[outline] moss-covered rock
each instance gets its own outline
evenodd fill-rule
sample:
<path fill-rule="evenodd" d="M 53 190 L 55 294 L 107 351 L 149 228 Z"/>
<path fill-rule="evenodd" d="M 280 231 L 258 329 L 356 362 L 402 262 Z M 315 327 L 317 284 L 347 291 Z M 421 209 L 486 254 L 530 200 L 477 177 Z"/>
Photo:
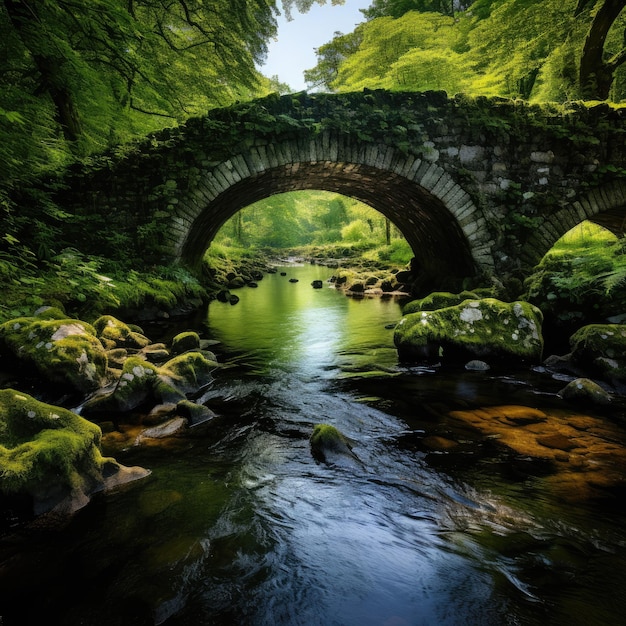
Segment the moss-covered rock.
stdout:
<path fill-rule="evenodd" d="M 169 386 L 183 394 L 195 391 L 212 380 L 212 373 L 218 365 L 215 357 L 212 352 L 191 351 L 177 356 L 166 362 L 159 370 L 159 377 L 161 384 Z M 171 401 L 166 395 L 160 396 L 164 402 Z"/>
<path fill-rule="evenodd" d="M 90 494 L 105 487 L 107 478 L 114 480 L 115 468 L 120 468 L 116 461 L 102 457 L 100 449 L 101 431 L 98 426 L 66 409 L 41 402 L 23 393 L 10 389 L 0 390 L 0 492 L 6 495 L 23 494 L 30 496 L 33 501 L 33 512 L 37 514 L 52 510 L 67 513 L 73 512 L 88 502 Z"/>
<path fill-rule="evenodd" d="M 131 356 L 126 359 L 118 379 L 113 385 L 92 397 L 83 405 L 83 410 L 86 415 L 108 412 L 125 412 L 133 410 L 148 401 L 156 400 L 154 390 L 158 377 L 159 371 L 157 366 L 148 362 L 137 356 Z"/>
<path fill-rule="evenodd" d="M 480 299 L 474 292 L 464 291 L 458 294 L 447 292 L 433 292 L 424 298 L 412 301 L 406 304 L 403 308 L 403 315 L 425 311 L 432 311 L 457 305 L 469 299 L 474 300 Z"/>
<path fill-rule="evenodd" d="M 146 347 L 150 344 L 150 340 L 142 334 L 138 332 L 125 323 L 110 315 L 105 315 L 97 319 L 93 325 L 98 337 L 105 343 L 113 342 L 116 347 L 139 349 Z"/>
<path fill-rule="evenodd" d="M 340 431 L 335 426 L 327 424 L 316 424 L 310 438 L 310 446 L 313 457 L 320 462 L 331 463 L 346 459 L 350 461 L 356 461 L 360 462 L 358 458 L 352 450 L 352 445 L 348 438 Z"/>
<path fill-rule="evenodd" d="M 582 327 L 570 337 L 571 359 L 573 364 L 586 370 L 597 374 L 606 380 L 623 384 L 626 383 L 626 325 L 616 324 L 593 324 Z"/>
<path fill-rule="evenodd" d="M 212 379 L 211 373 L 218 365 L 212 352 L 188 352 L 173 358 L 160 367 L 137 356 L 127 358 L 117 382 L 104 391 L 92 397 L 83 407 L 84 414 L 91 415 L 112 412 L 120 413 L 130 411 L 147 403 L 159 404 L 178 403 L 186 399 L 186 394 L 197 390 Z"/>
<path fill-rule="evenodd" d="M 47 380 L 69 386 L 81 392 L 89 392 L 102 386 L 107 380 L 107 357 L 103 346 L 97 337 L 93 326 L 75 319 L 48 319 L 45 314 L 39 316 L 19 318 L 0 324 L 0 350 L 11 353 L 23 363 L 35 369 Z"/>
<path fill-rule="evenodd" d="M 535 307 L 525 302 L 506 303 L 492 298 L 479 300 L 466 300 L 460 304 L 432 311 L 422 311 L 405 315 L 395 328 L 394 341 L 401 359 L 407 361 L 431 360 L 441 355 L 445 358 L 490 357 L 513 357 L 535 360 L 541 359 L 543 344 L 541 332 L 542 313 Z"/>
<path fill-rule="evenodd" d="M 171 348 L 170 348 L 172 355 L 178 355 L 191 350 L 197 351 L 200 347 L 200 336 L 195 332 L 189 331 L 187 332 L 180 333 L 173 338 L 171 344 Z"/>
<path fill-rule="evenodd" d="M 605 406 L 610 404 L 612 400 L 611 394 L 595 382 L 586 378 L 579 378 L 567 384 L 557 395 L 567 401 L 587 404 Z"/>

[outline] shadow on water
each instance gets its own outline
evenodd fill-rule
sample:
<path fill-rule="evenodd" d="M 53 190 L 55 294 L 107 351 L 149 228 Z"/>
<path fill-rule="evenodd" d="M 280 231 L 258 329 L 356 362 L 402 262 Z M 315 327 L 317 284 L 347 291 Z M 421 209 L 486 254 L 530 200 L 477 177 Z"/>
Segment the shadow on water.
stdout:
<path fill-rule="evenodd" d="M 122 463 L 152 468 L 149 480 L 98 498 L 62 529 L 27 528 L 1 538 L 0 611 L 4 624 L 42 623 L 106 625 L 148 624 L 375 625 L 607 624 L 620 622 L 626 608 L 622 585 L 626 572 L 626 533 L 623 522 L 624 430 L 605 418 L 564 409 L 554 396 L 558 384 L 533 373 L 480 373 L 398 367 L 390 326 L 400 318 L 399 306 L 392 301 L 350 299 L 329 288 L 313 290 L 309 282 L 328 277 L 325 268 L 288 267 L 288 276 L 270 275 L 254 290 L 241 290 L 239 305 L 212 304 L 200 332 L 221 342 L 217 349 L 224 366 L 200 400 L 221 415 L 209 429 L 153 445 L 133 446 L 115 453 Z M 307 439 L 317 423 L 332 423 L 352 441 L 354 454 L 327 464 L 315 462 Z"/>

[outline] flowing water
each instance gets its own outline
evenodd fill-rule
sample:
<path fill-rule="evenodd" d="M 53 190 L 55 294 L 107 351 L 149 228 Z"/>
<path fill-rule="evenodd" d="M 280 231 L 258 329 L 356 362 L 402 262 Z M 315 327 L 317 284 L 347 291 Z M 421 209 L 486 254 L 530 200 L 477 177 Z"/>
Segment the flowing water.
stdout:
<path fill-rule="evenodd" d="M 325 268 L 288 266 L 287 276 L 269 275 L 256 288 L 240 290 L 237 306 L 213 302 L 198 329 L 203 336 L 221 341 L 216 351 L 223 365 L 199 400 L 219 414 L 209 427 L 190 431 L 189 436 L 115 451 L 119 462 L 151 468 L 150 478 L 94 500 L 63 528 L 26 528 L 4 536 L 0 548 L 0 615 L 2 624 L 133 625 L 384 625 L 619 624 L 626 614 L 626 529 L 621 505 L 624 495 L 626 430 L 611 417 L 566 408 L 554 395 L 564 383 L 534 372 L 478 372 L 399 366 L 391 326 L 401 318 L 399 304 L 393 300 L 351 299 L 327 286 L 313 290 L 310 281 L 330 276 Z M 352 442 L 354 454 L 321 464 L 310 455 L 309 436 L 317 423 L 335 424 Z"/>

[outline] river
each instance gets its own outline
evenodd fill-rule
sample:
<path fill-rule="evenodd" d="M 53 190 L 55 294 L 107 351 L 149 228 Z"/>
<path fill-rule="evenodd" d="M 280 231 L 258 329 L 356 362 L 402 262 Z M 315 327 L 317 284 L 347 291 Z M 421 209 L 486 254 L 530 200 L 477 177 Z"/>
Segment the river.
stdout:
<path fill-rule="evenodd" d="M 115 454 L 121 463 L 151 468 L 149 479 L 99 497 L 61 528 L 28 527 L 1 538 L 0 614 L 2 626 L 34 623 L 97 626 L 154 625 L 301 625 L 340 626 L 598 624 L 621 624 L 626 614 L 626 528 L 623 509 L 626 430 L 608 417 L 566 407 L 555 394 L 565 383 L 531 370 L 475 372 L 453 369 L 401 366 L 393 346 L 393 326 L 402 316 L 394 299 L 353 299 L 327 286 L 313 290 L 311 282 L 331 275 L 325 267 L 291 265 L 261 280 L 258 289 L 241 289 L 237 306 L 213 302 L 197 328 L 202 336 L 220 341 L 215 349 L 222 366 L 199 400 L 219 414 L 209 428 L 192 430 L 188 437 L 129 447 Z M 309 436 L 317 423 L 335 424 L 353 443 L 354 456 L 331 464 L 318 463 L 310 453 Z"/>

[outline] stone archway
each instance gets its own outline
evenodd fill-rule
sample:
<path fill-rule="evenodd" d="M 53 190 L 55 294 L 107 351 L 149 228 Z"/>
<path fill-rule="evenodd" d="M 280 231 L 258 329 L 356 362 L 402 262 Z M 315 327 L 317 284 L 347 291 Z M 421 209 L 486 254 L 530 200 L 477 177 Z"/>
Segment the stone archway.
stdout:
<path fill-rule="evenodd" d="M 624 236 L 626 232 L 626 181 L 616 180 L 582 194 L 577 200 L 548 217 L 533 233 L 522 250 L 522 261 L 530 267 L 535 266 L 564 234 L 584 221 L 588 220 L 606 228 L 618 236 Z"/>
<path fill-rule="evenodd" d="M 172 242 L 181 261 L 192 266 L 198 266 L 207 247 L 226 220 L 246 206 L 275 194 L 299 190 L 321 190 L 335 192 L 363 201 L 390 219 L 404 235 L 413 250 L 418 267 L 425 273 L 460 278 L 480 272 L 492 272 L 494 265 L 491 248 L 493 244 L 487 228 L 487 221 L 466 192 L 438 165 L 411 155 L 404 155 L 389 146 L 367 144 L 351 146 L 348 154 L 340 139 L 327 133 L 307 143 L 288 142 L 270 147 L 254 148 L 222 163 L 206 173 L 204 179 L 180 201 L 175 219 L 177 240 Z"/>

